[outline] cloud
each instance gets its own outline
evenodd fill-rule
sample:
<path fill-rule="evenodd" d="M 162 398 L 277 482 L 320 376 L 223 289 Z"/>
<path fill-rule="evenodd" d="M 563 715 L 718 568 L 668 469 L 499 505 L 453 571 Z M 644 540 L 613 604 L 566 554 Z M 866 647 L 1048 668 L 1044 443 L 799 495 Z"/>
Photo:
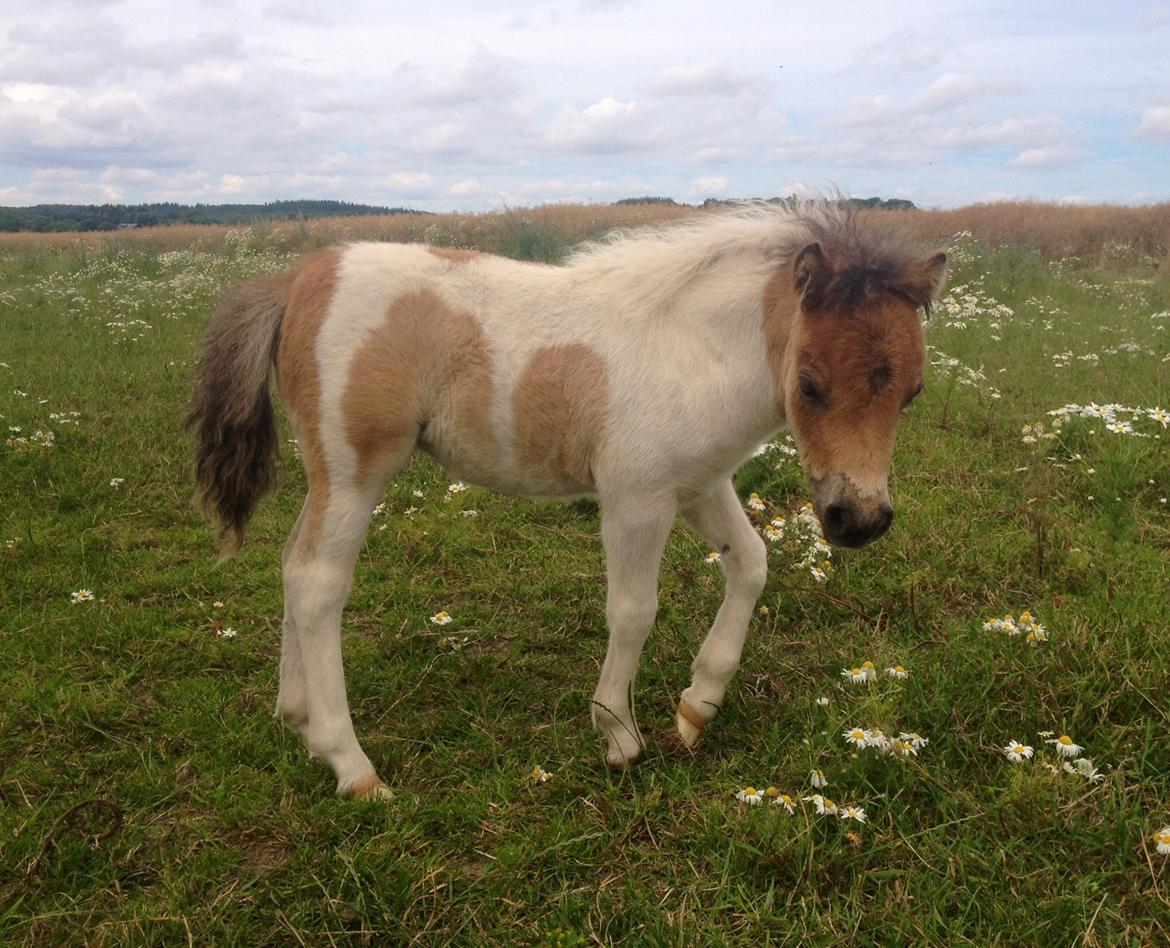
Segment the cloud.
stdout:
<path fill-rule="evenodd" d="M 495 54 L 481 44 L 477 44 L 466 61 L 453 69 L 425 69 L 408 63 L 395 72 L 396 93 L 403 104 L 413 107 L 440 108 L 452 108 L 486 102 L 504 102 L 512 98 L 520 87 L 518 75 L 520 64 L 513 59 Z"/>
<path fill-rule="evenodd" d="M 751 92 L 763 92 L 770 84 L 766 77 L 735 74 L 723 61 L 709 60 L 695 65 L 669 67 L 661 72 L 650 84 L 651 93 L 662 96 L 711 96 L 728 98 Z"/>
<path fill-rule="evenodd" d="M 553 148 L 597 154 L 612 154 L 643 150 L 653 145 L 660 132 L 649 126 L 647 118 L 635 102 L 623 102 L 608 96 L 582 110 L 577 109 L 570 105 L 564 105 L 546 129 L 544 142 Z"/>
<path fill-rule="evenodd" d="M 1145 109 L 1137 133 L 1139 137 L 1154 140 L 1170 140 L 1170 103 L 1166 104 L 1155 104 Z"/>
<path fill-rule="evenodd" d="M 1062 145 L 1033 148 L 1023 150 L 1007 163 L 1007 167 L 1020 169 L 1039 170 L 1065 166 L 1077 163 L 1084 157 L 1083 152 L 1074 147 Z"/>
<path fill-rule="evenodd" d="M 277 19 L 299 24 L 314 25 L 333 25 L 340 19 L 337 14 L 330 11 L 329 5 L 315 0 L 271 0 L 262 7 L 265 14 Z"/>
<path fill-rule="evenodd" d="M 942 61 L 946 46 L 939 38 L 928 36 L 915 29 L 903 28 L 892 32 L 875 41 L 859 47 L 854 51 L 851 70 L 877 71 L 881 73 L 917 71 L 934 67 Z"/>
<path fill-rule="evenodd" d="M 729 192 L 730 186 L 728 178 L 721 176 L 704 176 L 692 180 L 689 190 L 690 197 L 723 197 Z"/>
<path fill-rule="evenodd" d="M 411 197 L 431 197 L 434 193 L 434 178 L 430 173 L 423 171 L 398 171 L 393 173 L 385 180 L 384 185 L 388 190 L 398 196 Z"/>
<path fill-rule="evenodd" d="M 465 179 L 452 183 L 447 190 L 447 194 L 458 197 L 474 195 L 479 193 L 482 189 L 480 181 L 472 179 Z"/>

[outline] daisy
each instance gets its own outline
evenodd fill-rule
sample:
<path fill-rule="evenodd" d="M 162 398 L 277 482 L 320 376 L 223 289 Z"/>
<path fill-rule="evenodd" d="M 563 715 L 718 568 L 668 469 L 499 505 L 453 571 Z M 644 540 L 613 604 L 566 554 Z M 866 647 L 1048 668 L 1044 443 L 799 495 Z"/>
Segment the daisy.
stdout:
<path fill-rule="evenodd" d="M 721 561 L 721 554 L 716 551 L 711 551 L 706 555 L 705 560 L 706 563 L 711 564 L 717 563 Z"/>
<path fill-rule="evenodd" d="M 877 679 L 877 669 L 872 661 L 867 660 L 862 663 L 861 669 L 867 680 L 872 681 Z"/>
<path fill-rule="evenodd" d="M 1076 759 L 1073 763 L 1072 769 L 1077 773 L 1084 777 L 1092 783 L 1097 783 L 1104 779 L 1104 774 L 1097 768 L 1093 764 L 1091 759 L 1086 757 Z"/>
<path fill-rule="evenodd" d="M 901 732 L 898 739 L 909 744 L 915 751 L 919 750 L 926 746 L 929 740 L 916 732 Z"/>
<path fill-rule="evenodd" d="M 553 774 L 544 770 L 540 765 L 534 765 L 530 772 L 530 776 L 533 781 L 538 784 L 546 783 L 552 778 Z"/>
<path fill-rule="evenodd" d="M 461 481 L 457 481 L 448 485 L 447 492 L 450 494 L 460 493 L 467 490 L 467 486 Z"/>
<path fill-rule="evenodd" d="M 442 610 L 430 617 L 430 621 L 434 624 L 441 626 L 445 626 L 454 620 L 452 618 L 447 611 Z"/>
<path fill-rule="evenodd" d="M 819 794 L 815 794 L 801 798 L 806 802 L 812 802 L 816 808 L 818 815 L 834 815 L 838 813 L 838 808 L 834 801 Z"/>
<path fill-rule="evenodd" d="M 224 608 L 224 602 L 216 600 L 212 602 L 212 607 L 216 609 L 220 609 Z"/>
<path fill-rule="evenodd" d="M 859 667 L 854 667 L 850 669 L 842 669 L 841 676 L 851 683 L 864 683 L 868 680 L 868 676 L 865 670 Z"/>
<path fill-rule="evenodd" d="M 750 495 L 746 505 L 750 509 L 754 511 L 761 512 L 766 508 L 764 503 L 757 493 L 753 492 Z"/>
<path fill-rule="evenodd" d="M 828 786 L 828 782 L 822 770 L 815 769 L 810 772 L 810 784 L 817 789 L 822 789 Z"/>
<path fill-rule="evenodd" d="M 70 599 L 73 604 L 78 604 L 93 601 L 95 596 L 92 590 L 84 588 L 70 593 Z"/>
<path fill-rule="evenodd" d="M 758 609 L 758 613 L 762 616 L 767 616 L 770 612 L 769 608 L 765 605 L 760 605 Z"/>
<path fill-rule="evenodd" d="M 885 674 L 889 677 L 901 680 L 906 680 L 909 676 L 909 672 L 901 665 L 899 664 L 892 667 L 889 667 L 884 670 Z"/>
<path fill-rule="evenodd" d="M 842 819 L 852 819 L 860 823 L 865 823 L 867 819 L 864 809 L 860 807 L 849 805 L 850 806 L 843 805 L 837 810 L 837 815 Z"/>
<path fill-rule="evenodd" d="M 1170 413 L 1158 407 L 1146 410 L 1149 418 L 1160 423 L 1164 429 L 1170 425 Z"/>
<path fill-rule="evenodd" d="M 1067 734 L 1062 734 L 1058 738 L 1047 740 L 1046 743 L 1052 744 L 1060 756 L 1068 758 L 1074 758 L 1080 755 L 1083 749 L 1080 745 L 1075 744 Z"/>
<path fill-rule="evenodd" d="M 752 786 L 748 786 L 736 792 L 736 799 L 751 806 L 759 805 L 763 800 L 763 793 Z"/>
<path fill-rule="evenodd" d="M 881 729 L 874 729 L 871 731 L 867 732 L 867 745 L 878 749 L 882 751 L 889 751 L 890 747 L 890 740 Z"/>
<path fill-rule="evenodd" d="M 819 582 L 823 582 L 827 580 L 828 574 L 824 568 L 813 565 L 809 567 L 810 573 L 815 581 Z"/>
<path fill-rule="evenodd" d="M 892 756 L 907 758 L 917 756 L 917 750 L 911 743 L 900 738 L 893 738 L 888 740 L 881 749 Z"/>
<path fill-rule="evenodd" d="M 870 745 L 872 734 L 867 730 L 859 728 L 852 728 L 841 733 L 848 743 L 860 749 L 863 749 Z"/>
<path fill-rule="evenodd" d="M 815 699 L 815 703 L 819 706 L 823 707 L 827 707 L 830 703 L 830 699 L 826 696 L 820 696 Z"/>
<path fill-rule="evenodd" d="M 112 488 L 117 488 L 121 486 L 124 482 L 124 478 L 119 477 L 115 477 L 110 480 L 109 485 Z"/>
<path fill-rule="evenodd" d="M 1026 759 L 1030 759 L 1033 755 L 1034 751 L 1033 747 L 1021 743 L 1013 740 L 1007 746 L 1002 749 L 1009 761 L 1016 763 L 1021 762 Z"/>
<path fill-rule="evenodd" d="M 790 795 L 783 793 L 779 793 L 776 797 L 772 799 L 772 805 L 777 806 L 782 806 L 790 816 L 795 813 L 795 802 Z"/>
<path fill-rule="evenodd" d="M 217 636 L 224 638 L 233 638 L 237 636 L 237 630 L 229 627 L 227 627 L 217 630 Z"/>
<path fill-rule="evenodd" d="M 1170 854 L 1170 825 L 1162 827 L 1159 831 L 1155 832 L 1151 838 L 1156 845 L 1158 854 Z"/>

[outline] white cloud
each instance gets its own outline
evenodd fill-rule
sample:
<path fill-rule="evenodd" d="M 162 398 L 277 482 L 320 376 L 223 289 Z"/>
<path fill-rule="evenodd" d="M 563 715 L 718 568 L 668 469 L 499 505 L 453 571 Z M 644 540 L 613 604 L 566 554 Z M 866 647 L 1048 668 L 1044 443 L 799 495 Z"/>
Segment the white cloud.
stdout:
<path fill-rule="evenodd" d="M 1144 110 L 1138 132 L 1139 137 L 1156 140 L 1170 140 L 1170 104 L 1155 104 Z"/>
<path fill-rule="evenodd" d="M 1073 147 L 1061 145 L 1033 148 L 1023 150 L 1006 164 L 1011 168 L 1036 170 L 1060 167 L 1076 163 L 1083 158 L 1083 153 Z"/>
<path fill-rule="evenodd" d="M 698 198 L 713 197 L 722 197 L 728 194 L 730 186 L 728 178 L 721 176 L 704 176 L 692 180 L 689 190 L 689 196 Z"/>
<path fill-rule="evenodd" d="M 465 179 L 456 182 L 449 186 L 447 190 L 447 194 L 458 197 L 467 196 L 478 194 L 482 190 L 482 186 L 478 180 L 470 179 Z"/>
<path fill-rule="evenodd" d="M 699 64 L 684 66 L 674 66 L 662 71 L 650 85 L 650 92 L 664 96 L 701 96 L 734 97 L 747 92 L 761 92 L 770 84 L 764 77 L 741 75 L 734 72 L 724 63 L 718 60 L 708 60 Z"/>
<path fill-rule="evenodd" d="M 644 110 L 640 110 L 636 102 L 623 102 L 608 96 L 582 110 L 578 110 L 570 105 L 564 105 L 547 128 L 545 135 L 546 144 L 555 148 L 599 154 L 612 154 L 640 150 L 652 145 L 659 132 L 649 126 Z"/>

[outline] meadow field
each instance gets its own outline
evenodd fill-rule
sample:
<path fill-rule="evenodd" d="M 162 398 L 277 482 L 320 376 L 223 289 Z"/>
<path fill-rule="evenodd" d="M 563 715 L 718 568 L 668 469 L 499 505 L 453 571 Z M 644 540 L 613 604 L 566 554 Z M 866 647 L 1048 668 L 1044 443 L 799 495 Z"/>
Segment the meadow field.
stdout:
<path fill-rule="evenodd" d="M 265 944 L 578 945 L 814 944 L 1145 945 L 1170 943 L 1170 809 L 1170 205 L 1141 209 L 992 206 L 945 213 L 892 212 L 951 250 L 949 289 L 927 324 L 928 384 L 901 424 L 891 487 L 898 520 L 877 545 L 824 555 L 800 513 L 808 493 L 790 442 L 782 433 L 737 474 L 737 488 L 769 542 L 772 572 L 727 701 L 695 756 L 659 751 L 626 774 L 606 770 L 588 706 L 604 650 L 604 567 L 594 503 L 536 504 L 458 485 L 421 456 L 392 484 L 370 529 L 343 627 L 351 707 L 360 739 L 396 795 L 389 803 L 337 800 L 332 777 L 274 717 L 280 628 L 280 551 L 303 497 L 304 477 L 288 442 L 282 487 L 261 507 L 240 555 L 217 566 L 214 536 L 191 505 L 190 445 L 182 427 L 195 347 L 217 292 L 235 280 L 284 268 L 302 251 L 350 237 L 422 240 L 556 263 L 582 238 L 696 212 L 674 207 L 559 208 L 494 215 L 355 219 L 239 229 L 186 227 L 105 235 L 4 236 L 0 251 L 0 944 Z M 721 567 L 680 523 L 666 552 L 658 618 L 641 664 L 639 722 L 650 735 L 667 731 L 695 649 L 722 599 Z"/>

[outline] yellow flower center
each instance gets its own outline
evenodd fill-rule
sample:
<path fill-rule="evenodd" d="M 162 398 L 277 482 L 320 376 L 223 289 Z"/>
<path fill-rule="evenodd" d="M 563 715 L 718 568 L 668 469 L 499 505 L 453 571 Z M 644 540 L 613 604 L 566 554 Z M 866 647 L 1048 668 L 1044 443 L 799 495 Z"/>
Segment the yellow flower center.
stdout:
<path fill-rule="evenodd" d="M 764 792 L 767 797 L 772 798 L 776 798 L 779 794 L 778 789 L 773 786 L 769 786 Z"/>
<path fill-rule="evenodd" d="M 1072 739 L 1067 735 L 1061 735 L 1058 739 L 1059 743 L 1066 746 L 1072 745 L 1073 743 Z"/>
<path fill-rule="evenodd" d="M 745 796 L 754 796 L 758 791 L 753 787 L 749 786 L 744 789 Z"/>

